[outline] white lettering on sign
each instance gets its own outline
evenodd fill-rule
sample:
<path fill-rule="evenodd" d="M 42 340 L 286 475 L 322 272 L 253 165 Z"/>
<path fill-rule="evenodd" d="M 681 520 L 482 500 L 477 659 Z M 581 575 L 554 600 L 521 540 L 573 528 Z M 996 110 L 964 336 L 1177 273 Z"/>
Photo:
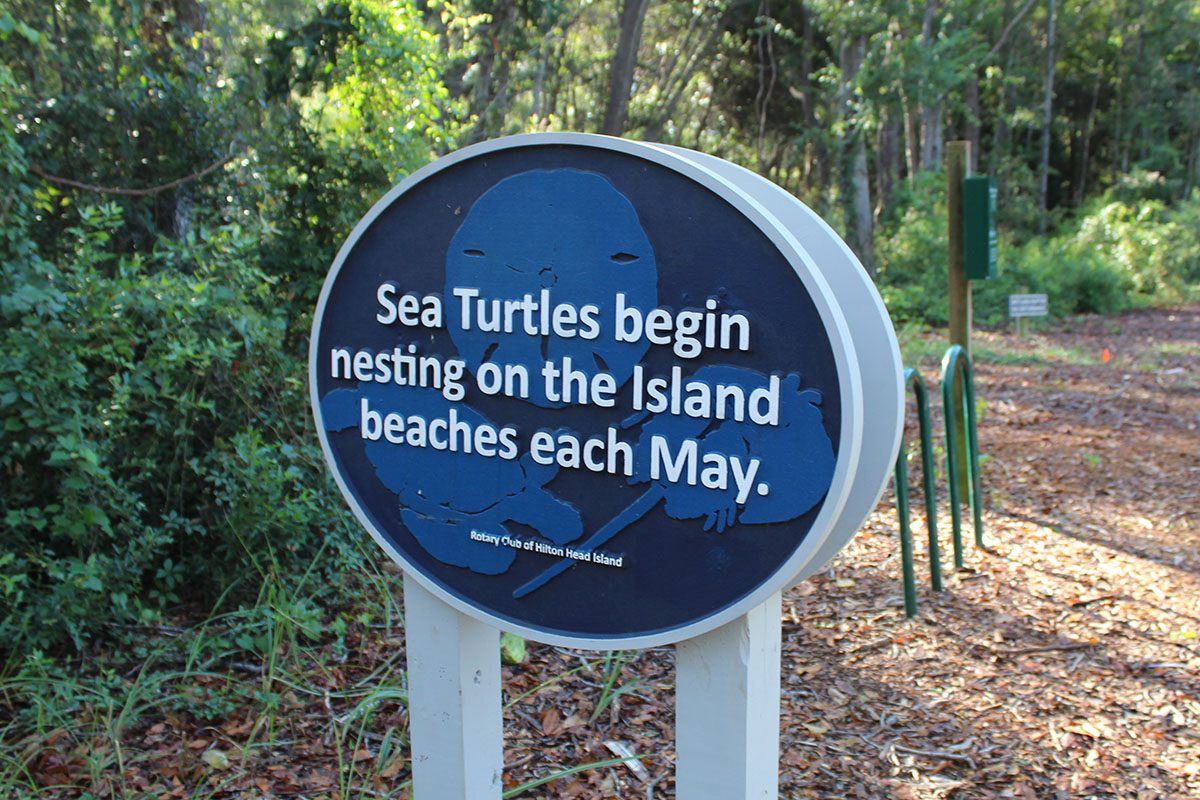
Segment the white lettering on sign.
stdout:
<path fill-rule="evenodd" d="M 396 297 L 397 288 L 394 283 L 384 282 L 377 287 L 376 298 L 381 309 L 376 315 L 376 319 L 380 324 L 389 325 L 399 322 L 402 326 L 411 327 L 441 328 L 443 323 L 441 299 L 435 295 L 418 296 L 414 293 L 409 293 Z"/>
<path fill-rule="evenodd" d="M 384 440 L 391 444 L 470 454 L 474 453 L 489 458 L 498 456 L 506 460 L 515 460 L 519 454 L 516 428 L 509 426 L 498 428 L 485 423 L 473 425 L 460 418 L 457 408 L 451 408 L 446 417 L 438 417 L 430 420 L 420 415 L 408 415 L 371 408 L 369 399 L 364 397 L 360 400 L 359 431 L 362 440 L 377 441 Z"/>
<path fill-rule="evenodd" d="M 578 549 L 571 546 L 560 546 L 537 539 L 526 539 L 508 534 L 497 534 L 471 529 L 469 533 L 470 541 L 489 544 L 495 547 L 504 547 L 516 550 L 525 550 L 554 557 L 564 558 L 606 566 L 620 568 L 625 566 L 623 554 L 615 555 L 602 550 Z"/>
<path fill-rule="evenodd" d="M 706 300 L 706 312 L 684 311 L 673 313 L 663 308 L 656 308 L 644 314 L 640 309 L 628 305 L 624 293 L 617 293 L 615 297 L 615 332 L 617 342 L 632 343 L 644 339 L 655 345 L 670 345 L 677 356 L 690 359 L 699 356 L 707 349 L 738 350 L 744 352 L 750 350 L 750 322 L 746 314 L 722 312 L 717 314 L 718 303 L 713 297 Z"/>
<path fill-rule="evenodd" d="M 760 458 L 750 458 L 744 465 L 740 457 L 712 451 L 699 456 L 699 442 L 695 439 L 687 439 L 680 446 L 677 454 L 673 456 L 671 452 L 671 442 L 664 436 L 654 434 L 651 438 L 651 453 L 650 474 L 651 480 L 664 480 L 670 483 L 684 483 L 695 487 L 699 482 L 706 488 L 724 491 L 729 487 L 729 480 L 731 476 L 737 491 L 735 503 L 742 505 L 749 498 L 760 463 Z M 757 486 L 758 495 L 766 496 L 769 492 L 769 486 L 763 482 Z"/>
<path fill-rule="evenodd" d="M 1044 294 L 1009 295 L 1009 314 L 1010 318 L 1033 316 L 1044 316 L 1048 314 L 1048 296 Z"/>
<path fill-rule="evenodd" d="M 594 436 L 583 441 L 576 435 L 568 431 L 557 432 L 537 431 L 530 438 L 529 453 L 534 462 L 547 466 L 554 464 L 564 468 L 619 474 L 632 478 L 634 458 L 633 449 L 629 443 L 619 440 L 617 428 L 609 426 L 606 436 Z"/>
<path fill-rule="evenodd" d="M 682 370 L 679 366 L 672 367 L 670 379 L 659 377 L 646 377 L 643 366 L 635 365 L 633 372 L 632 408 L 636 411 L 663 412 L 703 419 L 732 420 L 742 422 L 747 419 L 758 425 L 779 426 L 780 392 L 780 377 L 770 376 L 767 385 L 753 389 L 748 393 L 740 385 L 717 383 L 713 386 L 701 380 L 684 381 Z"/>
<path fill-rule="evenodd" d="M 439 389 L 447 400 L 458 401 L 466 397 L 463 381 L 466 364 L 462 359 L 443 359 L 436 355 L 418 355 L 415 342 L 404 348 L 397 346 L 376 352 L 366 349 L 354 351 L 346 347 L 335 347 L 330 350 L 330 375 L 333 379 L 380 383 L 394 383 L 399 386 L 406 386 Z"/>

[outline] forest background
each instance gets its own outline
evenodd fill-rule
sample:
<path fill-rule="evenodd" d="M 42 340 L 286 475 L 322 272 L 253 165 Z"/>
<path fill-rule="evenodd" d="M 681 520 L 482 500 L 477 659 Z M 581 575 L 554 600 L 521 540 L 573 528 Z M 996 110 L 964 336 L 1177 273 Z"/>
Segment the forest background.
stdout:
<path fill-rule="evenodd" d="M 312 310 L 328 264 L 357 219 L 399 178 L 458 146 L 503 134 L 542 130 L 602 132 L 693 147 L 753 168 L 791 191 L 837 227 L 873 274 L 898 325 L 940 325 L 946 320 L 943 145 L 969 139 L 974 168 L 998 183 L 1002 275 L 977 287 L 976 315 L 984 326 L 1003 320 L 1005 295 L 1019 288 L 1048 293 L 1053 313 L 1101 312 L 1194 298 L 1200 279 L 1200 3 L 1193 0 L 691 0 L 473 0 L 407 3 L 198 0 L 3 0 L 0 4 L 0 410 L 4 427 L 0 455 L 0 677 L 59 674 L 107 658 L 146 658 L 146 631 L 203 608 L 212 634 L 188 653 L 188 666 L 201 670 L 245 651 L 269 659 L 284 636 L 336 638 L 391 607 L 352 600 L 379 566 L 326 473 L 307 409 L 306 352 Z M 4 726 L 20 725 L 39 705 L 7 698 Z M 190 694 L 177 699 L 196 714 L 220 713 L 220 699 Z"/>

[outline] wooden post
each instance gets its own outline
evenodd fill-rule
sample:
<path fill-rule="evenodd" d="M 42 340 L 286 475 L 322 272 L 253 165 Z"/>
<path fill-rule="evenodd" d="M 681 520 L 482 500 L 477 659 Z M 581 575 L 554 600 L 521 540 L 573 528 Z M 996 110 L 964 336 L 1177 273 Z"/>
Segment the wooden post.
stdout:
<path fill-rule="evenodd" d="M 966 277 L 965 266 L 963 181 L 969 174 L 970 141 L 955 141 L 947 144 L 947 163 L 948 243 L 949 329 L 950 345 L 961 345 L 970 357 L 970 334 L 972 310 L 970 281 Z"/>
<path fill-rule="evenodd" d="M 778 796 L 781 633 L 781 592 L 775 592 L 762 604 L 727 625 L 676 645 L 676 796 L 681 800 L 775 800 Z"/>
<path fill-rule="evenodd" d="M 970 141 L 954 141 L 946 145 L 948 224 L 947 236 L 948 244 L 949 340 L 951 345 L 961 345 L 971 359 L 970 331 L 972 324 L 972 305 L 971 282 L 966 278 L 964 234 L 964 179 L 970 175 Z M 960 445 L 958 479 L 962 497 L 968 497 L 969 475 L 967 464 L 966 436 L 962 408 L 956 411 L 946 408 L 945 415 L 953 417 Z M 954 388 L 955 405 L 961 401 L 962 392 L 961 380 L 956 374 Z"/>
<path fill-rule="evenodd" d="M 500 800 L 502 793 L 503 741 L 501 697 L 499 631 L 463 614 L 431 594 L 414 579 L 405 574 L 404 591 L 414 798 L 421 800 Z"/>

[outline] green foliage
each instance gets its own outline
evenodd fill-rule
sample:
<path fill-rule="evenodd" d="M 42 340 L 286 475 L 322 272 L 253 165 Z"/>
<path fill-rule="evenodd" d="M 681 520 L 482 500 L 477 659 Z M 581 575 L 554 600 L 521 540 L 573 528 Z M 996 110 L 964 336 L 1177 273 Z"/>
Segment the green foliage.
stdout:
<path fill-rule="evenodd" d="M 209 598 L 252 572 L 252 563 L 267 557 L 286 571 L 308 562 L 327 536 L 338 533 L 334 500 L 304 418 L 303 365 L 277 347 L 287 321 L 274 311 L 272 282 L 242 258 L 253 245 L 237 227 L 207 231 L 205 240 L 164 247 L 151 256 L 106 254 L 110 232 L 122 226 L 120 211 L 112 204 L 79 208 L 80 224 L 70 230 L 75 258 L 54 264 L 33 254 L 4 273 L 0 304 L 0 403 L 6 423 L 0 463 L 6 537 L 13 555 L 3 566 L 5 593 L 0 635 L 46 648 L 67 634 L 78 644 L 103 621 L 144 622 L 182 599 Z"/>
<path fill-rule="evenodd" d="M 1089 203 L 1077 218 L 1066 222 L 1053 234 L 1023 241 L 1001 228 L 1000 276 L 974 283 L 974 316 L 978 325 L 996 325 L 1007 319 L 1007 295 L 1026 292 L 1047 293 L 1052 316 L 1080 313 L 1113 313 L 1137 304 L 1178 302 L 1194 295 L 1200 275 L 1200 189 L 1188 200 L 1170 207 L 1158 199 L 1133 196 L 1113 190 Z M 901 195 L 901 210 L 876 241 L 880 256 L 879 287 L 895 320 L 945 325 L 948 311 L 946 280 L 946 214 L 944 202 L 944 175 L 930 174 Z"/>
<path fill-rule="evenodd" d="M 593 711 L 589 718 L 589 722 L 593 722 L 623 694 L 635 691 L 640 688 L 640 679 L 618 685 L 622 673 L 626 665 L 630 663 L 636 656 L 636 651 L 606 651 L 603 660 L 603 682 L 600 693 Z"/>
<path fill-rule="evenodd" d="M 1112 313 L 1135 305 L 1178 302 L 1193 295 L 1200 277 L 1200 227 L 1195 224 L 1200 217 L 1200 193 L 1172 208 L 1153 198 L 1116 199 L 1116 192 L 1109 192 L 1089 203 L 1075 220 L 1060 227 L 1058 233 L 1030 241 L 1003 258 L 1004 267 L 1001 279 L 982 282 L 976 295 L 976 309 L 982 309 L 985 325 L 1001 321 L 1006 311 L 1006 296 L 1023 288 L 1049 296 L 1051 314 L 1062 315 L 1077 313 Z"/>
<path fill-rule="evenodd" d="M 308 416 L 305 351 L 310 315 L 324 272 L 353 223 L 388 186 L 447 146 L 437 45 L 411 5 L 359 0 L 297 10 L 296 21 L 274 31 L 248 5 L 213 6 L 214 20 L 193 2 L 159 6 L 101 2 L 60 9 L 16 0 L 21 27 L 0 16 L 0 37 L 19 48 L 21 59 L 0 67 L 0 259 L 0 409 L 5 424 L 0 473 L 5 551 L 0 560 L 0 640 L 29 648 L 85 647 L 89 639 L 154 619 L 181 602 L 254 601 L 263 586 L 294 587 L 318 559 L 321 570 L 342 571 L 360 563 L 362 554 L 347 545 L 348 515 L 327 475 Z M 48 174 L 101 187 L 170 187 L 146 192 L 78 191 Z M 308 585 L 312 595 L 339 583 L 329 575 Z M 232 152 L 240 155 L 223 169 L 196 175 Z"/>
<path fill-rule="evenodd" d="M 71 752 L 73 785 L 82 791 L 90 788 L 99 796 L 132 797 L 148 793 L 138 775 L 158 771 L 162 753 L 143 746 L 146 726 L 153 722 L 187 734 L 210 724 L 217 727 L 234 715 L 247 720 L 247 735 L 225 740 L 199 756 L 225 777 L 261 775 L 264 764 L 258 753 L 275 753 L 286 728 L 280 720 L 334 715 L 327 721 L 340 763 L 350 765 L 366 780 L 372 767 L 353 757 L 386 724 L 375 770 L 387 763 L 386 750 L 399 754 L 408 739 L 407 726 L 395 722 L 394 710 L 407 699 L 396 665 L 402 651 L 376 664 L 373 671 L 341 687 L 336 682 L 347 653 L 332 646 L 352 626 L 355 649 L 363 646 L 367 622 L 349 617 L 354 609 L 318 609 L 311 599 L 313 583 L 322 579 L 317 568 L 304 577 L 267 575 L 254 602 L 219 602 L 207 616 L 177 620 L 177 624 L 132 625 L 126 647 L 91 650 L 79 659 L 63 659 L 35 648 L 23 654 L 5 652 L 0 670 L 0 796 L 32 796 L 45 791 L 43 767 L 50 752 Z M 372 605 L 396 603 L 391 579 L 365 566 L 355 587 Z M 370 627 L 382 639 L 393 639 L 399 633 L 391 622 Z M 201 798 L 221 787 L 197 778 Z M 377 720 L 383 705 L 389 705 L 394 715 Z"/>
<path fill-rule="evenodd" d="M 501 663 L 508 665 L 514 665 L 524 663 L 527 656 L 526 643 L 524 639 L 514 634 L 503 632 L 500 638 Z"/>
<path fill-rule="evenodd" d="M 329 565 L 360 560 L 345 544 L 346 517 L 327 480 L 308 421 L 303 358 L 311 312 L 326 269 L 353 224 L 388 187 L 456 142 L 533 129 L 597 129 L 618 27 L 619 4 L 561 0 L 467 0 L 425 3 L 367 0 L 133 3 L 116 0 L 60 4 L 10 0 L 0 14 L 0 264 L 0 404 L 5 430 L 0 460 L 1 522 L 8 547 L 0 555 L 0 637 L 30 647 L 83 646 L 108 623 L 134 624 L 192 599 L 255 598 L 266 584 L 294 585 L 317 557 Z M 1006 295 L 1021 288 L 1049 293 L 1053 313 L 1116 310 L 1130 303 L 1189 297 L 1200 278 L 1200 96 L 1194 86 L 1198 17 L 1176 0 L 1150 10 L 1136 37 L 1111 35 L 1132 27 L 1131 11 L 1107 0 L 1086 6 L 1060 42 L 1050 169 L 1050 215 L 1037 204 L 1046 14 L 1036 7 L 1019 26 L 1001 5 L 781 2 L 764 5 L 697 0 L 652 4 L 645 18 L 627 129 L 636 135 L 705 149 L 754 167 L 826 211 L 852 198 L 845 171 L 854 147 L 869 148 L 882 291 L 897 321 L 945 322 L 945 212 L 935 146 L 949 129 L 967 136 L 978 122 L 981 168 L 1000 180 L 1003 276 L 976 285 L 976 319 L 986 325 L 1004 320 Z"/>
<path fill-rule="evenodd" d="M 1181 299 L 1200 278 L 1200 209 L 1200 190 L 1195 190 L 1191 199 L 1171 210 L 1162 200 L 1150 199 L 1126 201 L 1116 200 L 1111 191 L 1088 205 L 1073 240 L 1075 247 L 1104 254 L 1105 261 L 1129 281 L 1135 294 L 1146 298 Z"/>
<path fill-rule="evenodd" d="M 1050 314 L 1056 316 L 1080 313 L 1113 313 L 1128 307 L 1130 300 L 1129 285 L 1099 253 L 1058 237 L 1032 240 L 1003 258 L 1002 274 L 997 278 L 976 283 L 975 302 L 976 319 L 983 325 L 996 325 L 1007 319 L 1008 295 L 1018 293 L 1043 293 L 1047 295 Z"/>
<path fill-rule="evenodd" d="M 894 221 L 884 227 L 876 240 L 878 261 L 877 284 L 893 319 L 898 322 L 919 321 L 931 324 L 945 324 L 947 320 L 946 264 L 947 260 L 946 229 L 946 209 L 944 197 L 944 178 L 938 173 L 925 173 L 910 186 L 904 188 L 897 203 Z"/>
<path fill-rule="evenodd" d="M 154 4 L 107 2 L 77 3 L 57 13 L 54 5 L 27 0 L 12 0 L 18 15 L 50 37 L 36 45 L 17 41 L 12 66 L 16 79 L 12 115 L 9 119 L 30 162 L 49 174 L 104 187 L 151 187 L 189 176 L 245 145 L 236 132 L 250 128 L 250 110 L 236 95 L 233 82 L 217 74 L 214 51 L 202 41 L 196 4 L 182 3 L 155 12 Z M 110 195 L 122 210 L 122 225 L 110 232 L 109 252 L 151 251 L 160 235 L 184 237 L 192 224 L 192 207 L 209 205 L 216 196 L 213 183 L 188 183 L 151 195 Z M 32 232 L 47 257 L 57 252 L 63 230 L 73 224 L 73 196 L 51 189 L 43 213 L 45 223 Z"/>
<path fill-rule="evenodd" d="M 297 317 L 311 312 L 332 257 L 355 223 L 392 184 L 448 148 L 455 129 L 442 112 L 448 96 L 439 79 L 443 61 L 434 36 L 426 30 L 411 5 L 363 1 L 327 3 L 301 24 L 277 31 L 266 43 L 268 57 L 260 60 L 254 85 L 260 97 L 246 99 L 266 106 L 264 136 L 257 141 L 243 193 L 245 207 L 271 235 L 263 238 L 256 257 L 266 272 L 279 281 L 279 292 Z"/>

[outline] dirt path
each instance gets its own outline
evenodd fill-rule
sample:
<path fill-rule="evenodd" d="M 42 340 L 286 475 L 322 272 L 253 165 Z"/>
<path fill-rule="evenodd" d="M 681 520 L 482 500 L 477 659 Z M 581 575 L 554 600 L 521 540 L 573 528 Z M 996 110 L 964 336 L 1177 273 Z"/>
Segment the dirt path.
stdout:
<path fill-rule="evenodd" d="M 976 335 L 976 377 L 984 476 L 987 553 L 968 543 L 965 570 L 953 571 L 945 497 L 939 526 L 947 590 L 930 592 L 921 499 L 912 498 L 921 597 L 919 616 L 906 620 L 901 607 L 896 521 L 889 495 L 861 534 L 826 571 L 785 596 L 781 796 L 787 798 L 1200 798 L 1200 390 L 1200 308 L 1069 321 L 1019 341 L 1010 331 Z M 632 686 L 591 723 L 586 722 L 605 693 L 602 665 L 577 672 L 518 701 L 507 713 L 508 786 L 559 768 L 613 756 L 612 740 L 646 755 L 644 775 L 618 766 L 567 777 L 523 797 L 672 797 L 673 734 L 670 649 L 646 652 L 621 670 L 618 685 Z M 579 653 L 538 646 L 529 664 L 507 672 L 510 698 L 583 661 Z M 937 386 L 937 363 L 920 365 L 930 387 Z M 913 483 L 919 484 L 919 462 L 913 461 Z"/>

